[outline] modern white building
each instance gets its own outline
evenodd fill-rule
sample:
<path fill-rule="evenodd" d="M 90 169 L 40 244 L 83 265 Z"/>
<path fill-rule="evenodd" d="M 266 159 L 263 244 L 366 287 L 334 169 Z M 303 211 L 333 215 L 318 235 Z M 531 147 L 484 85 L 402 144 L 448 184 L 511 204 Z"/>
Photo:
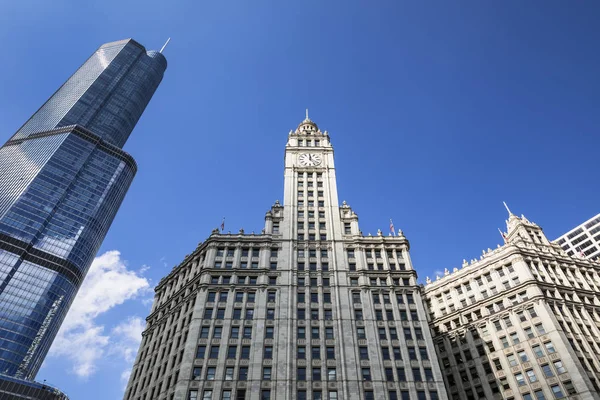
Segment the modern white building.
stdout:
<path fill-rule="evenodd" d="M 463 262 L 462 267 L 449 271 L 426 285 L 424 290 L 434 341 L 442 367 L 449 397 L 454 400 L 493 399 L 530 400 L 571 399 L 585 400 L 599 399 L 600 358 L 600 263 L 578 257 L 571 257 L 558 245 L 549 241 L 539 226 L 527 220 L 524 216 L 518 217 L 509 211 L 504 245 L 494 249 L 484 250 L 480 258 Z"/>
<path fill-rule="evenodd" d="M 561 236 L 554 241 L 562 247 L 570 256 L 583 257 L 590 259 L 595 259 L 600 257 L 600 213 Z"/>
<path fill-rule="evenodd" d="M 158 284 L 154 302 L 125 394 L 125 400 L 226 400 L 429 400 L 448 399 L 432 340 L 420 288 L 409 254 L 409 243 L 404 235 L 362 235 L 357 215 L 346 202 L 339 203 L 333 150 L 328 132 L 322 132 L 307 116 L 295 131 L 290 131 L 285 149 L 283 203 L 277 201 L 266 214 L 263 233 L 224 233 L 217 229 Z"/>

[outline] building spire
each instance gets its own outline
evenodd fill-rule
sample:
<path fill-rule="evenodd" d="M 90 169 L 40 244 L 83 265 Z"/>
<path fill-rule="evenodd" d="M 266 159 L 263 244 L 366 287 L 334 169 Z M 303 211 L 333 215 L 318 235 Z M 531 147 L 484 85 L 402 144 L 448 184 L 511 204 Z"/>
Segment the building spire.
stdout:
<path fill-rule="evenodd" d="M 162 54 L 163 50 L 165 49 L 169 42 L 170 42 L 171 39 L 170 36 L 162 47 L 160 51 L 158 52 Z"/>
<path fill-rule="evenodd" d="M 509 214 L 509 216 L 513 216 L 514 215 L 511 211 L 507 205 L 505 201 L 503 201 L 504 206 Z"/>
<path fill-rule="evenodd" d="M 306 110 L 306 116 L 305 121 L 310 121 L 309 117 L 308 108 Z"/>

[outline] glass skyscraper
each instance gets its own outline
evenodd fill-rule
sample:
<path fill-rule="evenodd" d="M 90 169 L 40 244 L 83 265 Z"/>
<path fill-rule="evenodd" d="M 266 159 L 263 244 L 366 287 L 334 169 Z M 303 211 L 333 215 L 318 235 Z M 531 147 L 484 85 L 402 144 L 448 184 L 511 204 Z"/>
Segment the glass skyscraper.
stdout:
<path fill-rule="evenodd" d="M 125 143 L 161 81 L 167 64 L 163 54 L 147 50 L 136 41 L 129 39 L 102 45 L 0 149 L 0 374 L 27 380 L 34 379 L 135 175 L 137 167 L 133 158 L 121 149 Z"/>

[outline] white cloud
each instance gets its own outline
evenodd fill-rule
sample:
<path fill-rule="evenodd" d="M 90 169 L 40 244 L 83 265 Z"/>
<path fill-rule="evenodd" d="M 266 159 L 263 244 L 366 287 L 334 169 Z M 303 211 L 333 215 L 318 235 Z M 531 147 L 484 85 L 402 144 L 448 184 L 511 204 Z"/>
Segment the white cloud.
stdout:
<path fill-rule="evenodd" d="M 119 337 L 119 338 L 114 348 L 116 352 L 120 353 L 125 360 L 130 364 L 134 362 L 135 358 L 141 339 L 141 335 L 145 327 L 145 323 L 141 317 L 130 317 L 112 329 L 112 334 Z"/>
<path fill-rule="evenodd" d="M 96 318 L 128 300 L 150 291 L 149 283 L 147 279 L 141 276 L 141 272 L 129 270 L 121 258 L 120 251 L 108 251 L 95 259 L 80 289 L 50 350 L 49 355 L 55 357 L 66 357 L 72 364 L 70 372 L 84 379 L 97 371 L 97 361 L 104 356 L 109 344 L 120 350 L 120 354 L 128 361 L 135 357 L 135 353 L 143 327 L 143 321 L 138 317 L 131 317 L 116 327 L 109 333 L 105 333 L 105 327 L 96 323 Z"/>

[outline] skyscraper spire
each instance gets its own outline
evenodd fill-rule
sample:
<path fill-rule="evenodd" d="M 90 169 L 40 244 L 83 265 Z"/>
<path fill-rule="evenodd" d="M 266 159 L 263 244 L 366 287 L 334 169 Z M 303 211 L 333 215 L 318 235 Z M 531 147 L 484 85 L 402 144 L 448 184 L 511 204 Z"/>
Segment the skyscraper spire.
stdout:
<path fill-rule="evenodd" d="M 504 206 L 509 214 L 509 216 L 514 216 L 514 215 L 511 211 L 507 205 L 505 201 L 503 201 Z"/>
<path fill-rule="evenodd" d="M 171 39 L 170 36 L 162 47 L 159 52 L 160 53 L 162 54 L 163 50 L 165 49 L 169 42 L 170 42 Z"/>

